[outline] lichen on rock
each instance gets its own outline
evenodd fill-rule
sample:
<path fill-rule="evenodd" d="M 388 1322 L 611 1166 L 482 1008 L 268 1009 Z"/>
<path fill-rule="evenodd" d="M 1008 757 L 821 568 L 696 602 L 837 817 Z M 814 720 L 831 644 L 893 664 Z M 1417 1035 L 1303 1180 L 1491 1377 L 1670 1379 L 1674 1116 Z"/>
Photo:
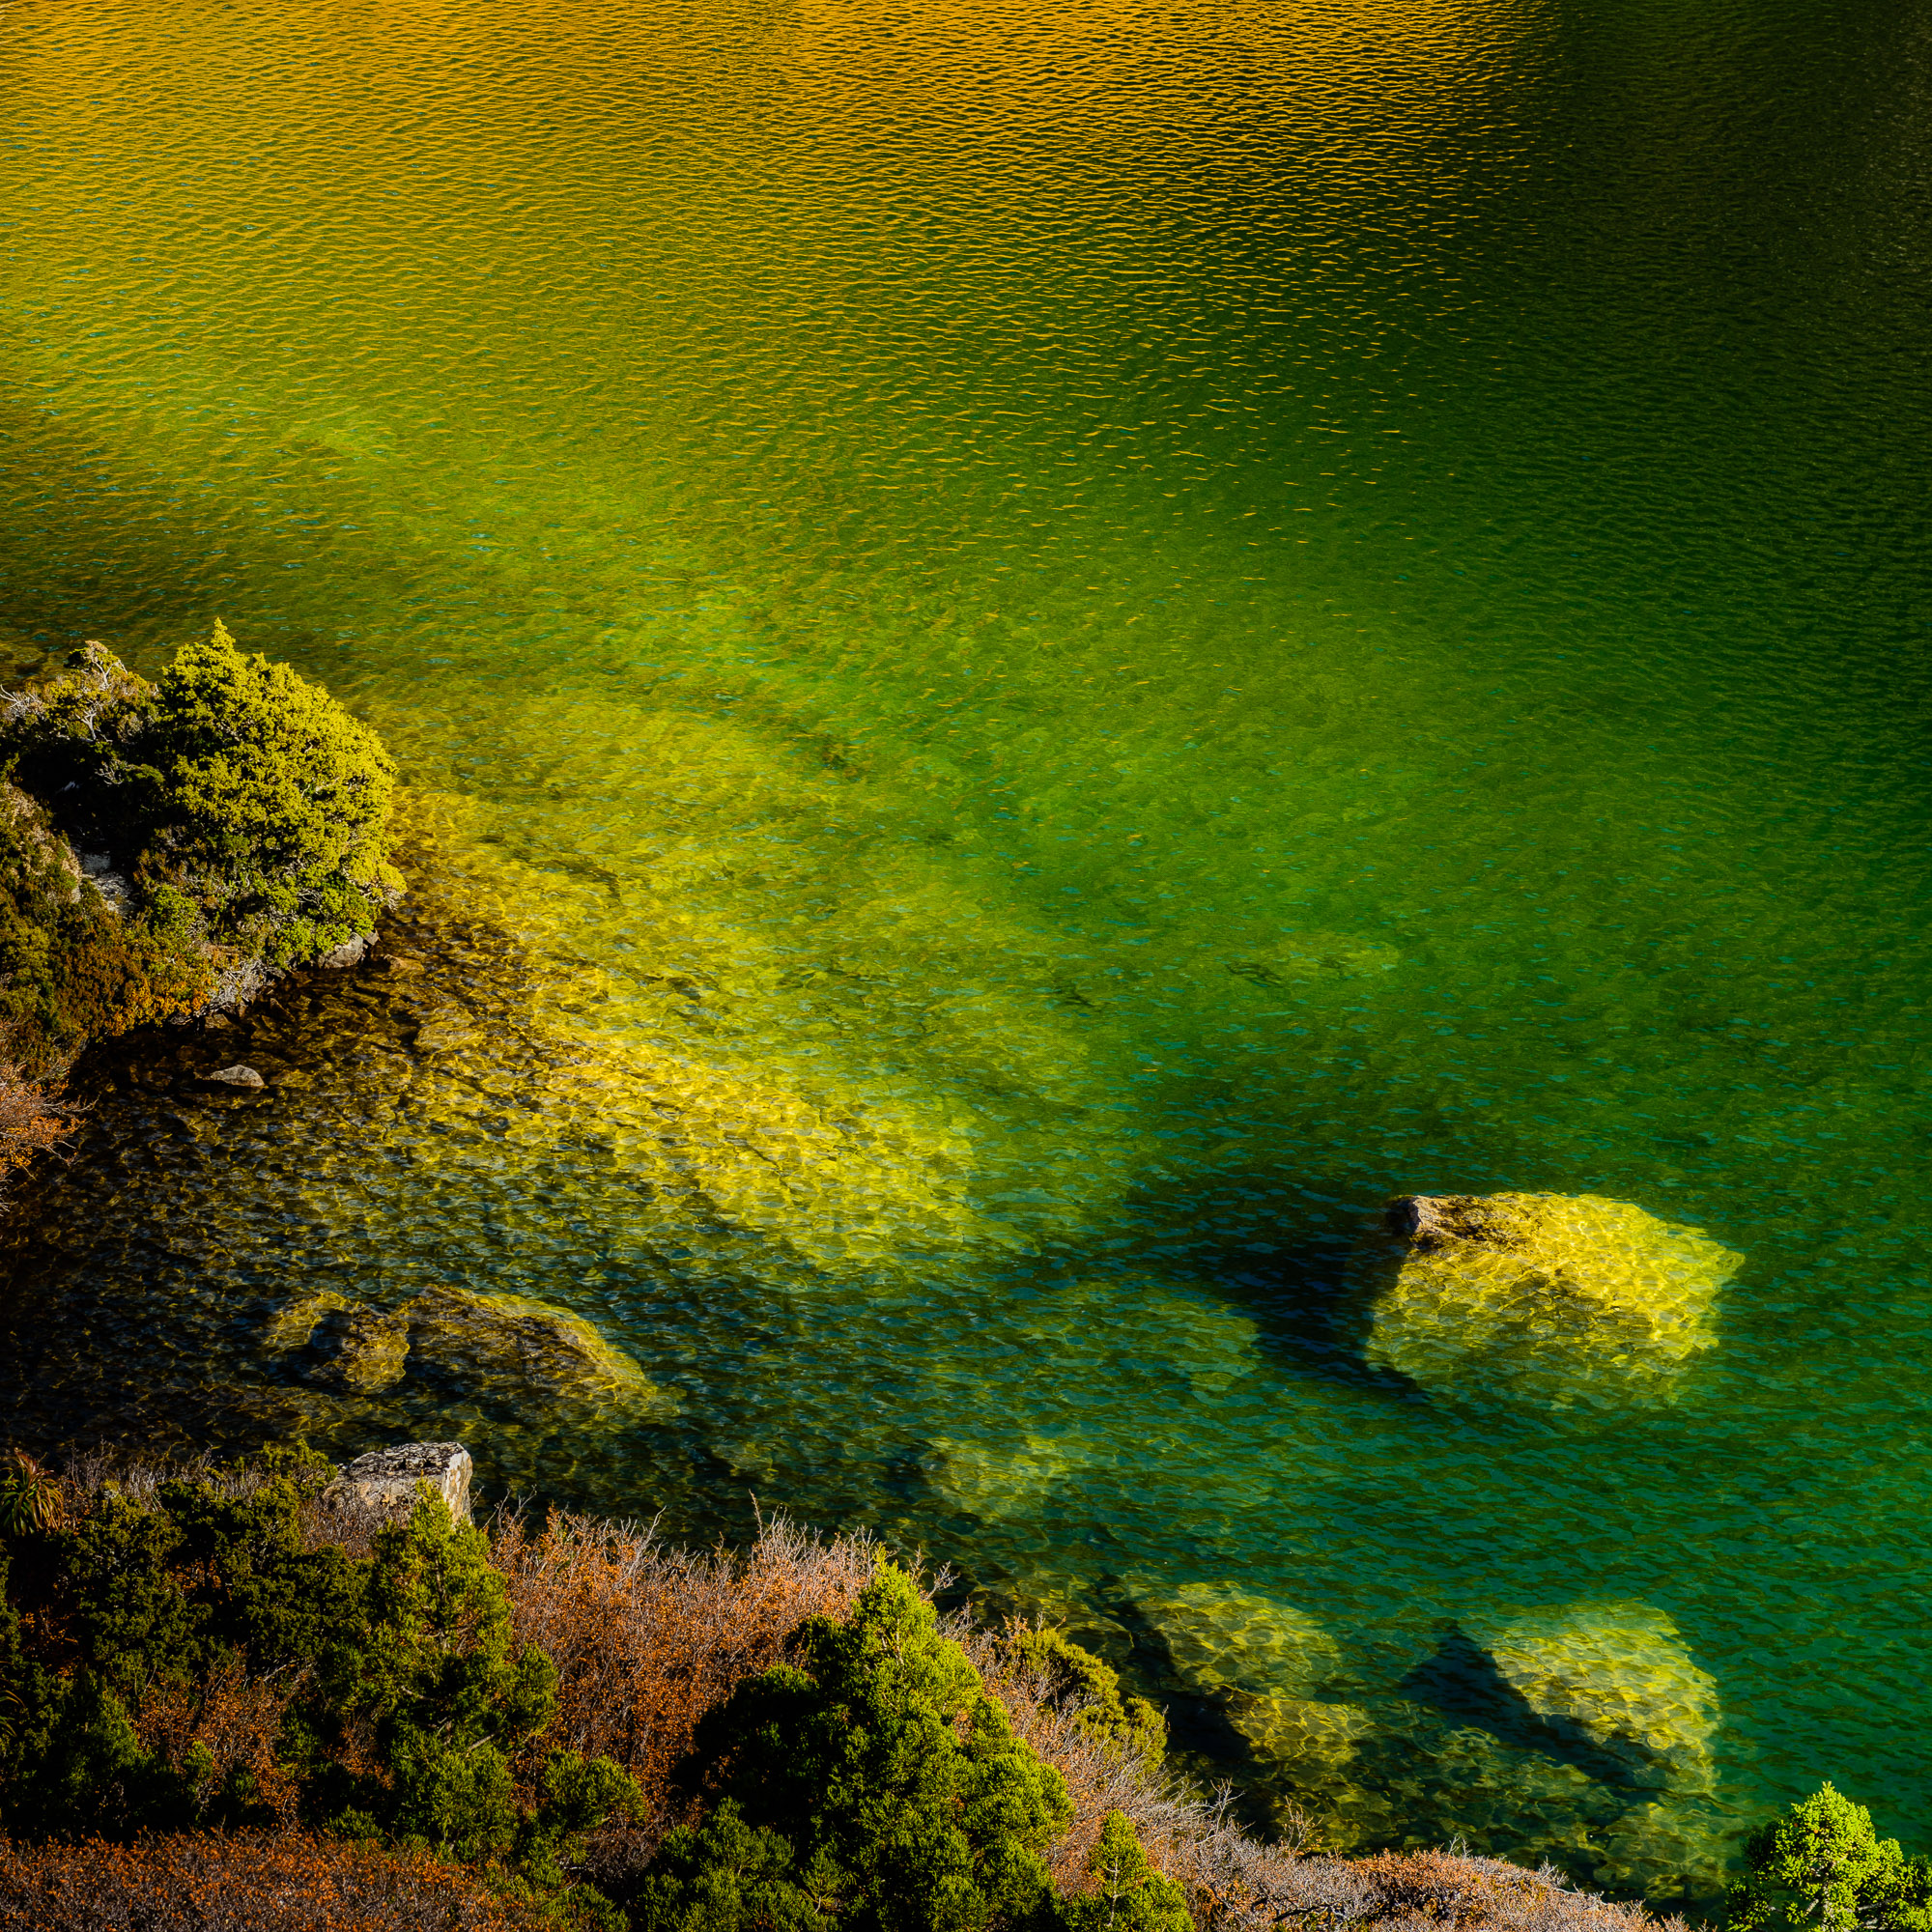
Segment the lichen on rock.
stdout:
<path fill-rule="evenodd" d="M 1471 1383 L 1511 1389 L 1555 1407 L 1616 1401 L 1668 1401 L 1690 1360 L 1714 1344 L 1716 1295 L 1743 1260 L 1697 1229 L 1665 1222 L 1630 1204 L 1594 1196 L 1503 1193 L 1487 1197 L 1406 1197 L 1396 1201 L 1357 1252 L 1357 1264 L 1368 1275 L 1368 1361 L 1437 1391 Z"/>

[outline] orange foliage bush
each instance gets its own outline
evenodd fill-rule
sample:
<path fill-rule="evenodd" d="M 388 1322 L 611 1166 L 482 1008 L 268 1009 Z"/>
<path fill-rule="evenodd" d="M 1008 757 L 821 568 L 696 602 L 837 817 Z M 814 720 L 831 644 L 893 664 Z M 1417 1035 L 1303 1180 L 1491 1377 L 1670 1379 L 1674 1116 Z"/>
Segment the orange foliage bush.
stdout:
<path fill-rule="evenodd" d="M 46 1151 L 73 1127 L 71 1111 L 47 1100 L 40 1091 L 23 1080 L 16 1065 L 10 1060 L 0 1059 L 0 1176 L 26 1163 L 36 1154 Z M 0 1049 L 6 1045 L 7 1035 L 0 1032 Z"/>
<path fill-rule="evenodd" d="M 638 1778 L 651 1811 L 651 1838 L 680 1820 L 670 1776 L 690 1748 L 697 1721 L 741 1683 L 779 1662 L 788 1638 L 812 1615 L 844 1618 L 873 1573 L 873 1547 L 863 1538 L 817 1539 L 780 1520 L 767 1524 L 751 1550 L 698 1552 L 668 1546 L 647 1528 L 555 1511 L 538 1532 L 514 1516 L 498 1523 L 490 1560 L 506 1578 L 518 1642 L 541 1645 L 558 1670 L 559 1713 L 545 1743 L 589 1755 L 608 1755 Z"/>
<path fill-rule="evenodd" d="M 0 1842 L 0 1926 L 14 1932 L 531 1932 L 543 1922 L 532 1911 L 491 1894 L 469 1873 L 437 1863 L 425 1856 L 388 1853 L 303 1836 L 257 1837 L 183 1834 L 128 1846 L 97 1842 L 28 1847 Z"/>
<path fill-rule="evenodd" d="M 238 1769 L 249 1775 L 255 1799 L 273 1812 L 277 1824 L 288 1829 L 296 1823 L 299 1780 L 278 1758 L 276 1747 L 284 1715 L 298 1686 L 248 1682 L 240 1662 L 231 1662 L 227 1668 L 193 1686 L 157 1683 L 149 1688 L 133 1722 L 143 1747 L 162 1751 L 170 1765 L 185 1769 L 197 1746 L 208 1752 L 194 1797 L 205 1804 Z"/>

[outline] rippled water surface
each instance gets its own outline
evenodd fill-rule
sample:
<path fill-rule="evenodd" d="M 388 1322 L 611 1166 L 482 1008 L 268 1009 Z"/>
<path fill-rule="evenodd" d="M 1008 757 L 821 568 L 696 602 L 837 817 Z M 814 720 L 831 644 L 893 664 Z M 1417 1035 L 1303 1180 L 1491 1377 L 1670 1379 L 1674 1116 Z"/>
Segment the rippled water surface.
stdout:
<path fill-rule="evenodd" d="M 343 1450 L 418 1431 L 464 1433 L 490 1477 L 736 1535 L 758 1498 L 925 1546 L 993 1602 L 1052 1607 L 1168 1697 L 1186 1747 L 1311 1809 L 1343 1846 L 1447 1838 L 1696 1899 L 1742 1825 L 1830 1775 L 1909 1838 L 1932 1843 L 1925 1634 L 1927 657 L 1926 468 L 1932 14 L 1918 0 L 1280 0 L 1067 6 L 251 0 L 210 8 L 15 0 L 0 23 L 7 176 L 0 641 L 16 677 L 95 635 L 148 669 L 213 619 L 327 683 L 387 735 L 411 783 L 401 971 L 302 981 L 227 1033 L 174 1035 L 98 1056 L 80 1155 L 23 1203 L 7 1310 L 14 1433 L 249 1439 L 298 1423 Z M 1672 1403 L 1637 1403 L 1614 1372 L 1554 1408 L 1502 1380 L 1432 1395 L 1364 1356 L 1344 1264 L 1359 1223 L 1392 1191 L 1601 1194 L 1696 1228 L 1746 1258 Z M 1456 1646 L 1511 1609 L 1609 1599 L 1662 1610 L 1717 1687 L 1716 1787 L 1664 1799 L 1442 1690 Z M 648 1400 L 586 1404 L 421 1373 L 360 1396 L 263 1336 L 271 1311 L 307 1292 L 387 1310 L 442 1282 L 575 1309 L 642 1368 Z M 1325 1757 L 1250 1757 L 1148 1607 L 1186 1585 L 1226 1585 L 1320 1636 L 1314 1696 L 1358 1714 Z M 262 1094 L 209 1097 L 194 1075 L 243 1055 L 270 1076 Z M 1247 1688 L 1311 1695 L 1260 1642 Z"/>

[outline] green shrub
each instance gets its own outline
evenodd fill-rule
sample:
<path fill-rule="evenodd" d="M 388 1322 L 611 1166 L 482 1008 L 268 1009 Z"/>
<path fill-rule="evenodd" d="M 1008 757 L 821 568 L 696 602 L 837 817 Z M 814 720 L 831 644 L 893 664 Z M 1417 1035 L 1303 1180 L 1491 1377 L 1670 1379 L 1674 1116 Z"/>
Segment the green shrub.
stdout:
<path fill-rule="evenodd" d="M 532 1896 L 557 1891 L 588 1831 L 641 1804 L 636 1781 L 611 1762 L 540 1747 L 555 1709 L 554 1668 L 535 1646 L 513 1653 L 510 1605 L 480 1530 L 454 1524 L 442 1500 L 425 1492 L 409 1522 L 382 1529 L 369 1558 L 307 1545 L 300 1519 L 333 1469 L 299 1448 L 265 1458 L 267 1480 L 245 1494 L 204 1482 L 163 1483 L 152 1508 L 107 1491 L 74 1520 L 17 1514 L 0 1563 L 0 1832 L 26 1840 L 288 1824 L 294 1815 L 341 1837 L 427 1849 L 441 1858 L 493 1864 Z M 258 1747 L 236 1747 L 252 1723 Z"/>
<path fill-rule="evenodd" d="M 73 654 L 67 675 L 7 702 L 0 716 L 0 758 L 12 758 L 19 784 L 52 806 L 64 828 L 123 864 L 155 928 L 189 942 L 198 936 L 277 969 L 302 963 L 372 929 L 385 891 L 401 882 L 386 861 L 395 767 L 373 731 L 290 668 L 242 653 L 219 621 L 210 641 L 185 645 L 151 687 L 96 642 Z"/>
<path fill-rule="evenodd" d="M 1065 1932 L 1193 1932 L 1182 1887 L 1151 1869 L 1130 1819 L 1119 1809 L 1109 1814 L 1086 1868 L 1094 1889 L 1060 1902 L 1059 1918 Z"/>
<path fill-rule="evenodd" d="M 959 1932 L 1048 1922 L 1054 1900 L 1040 1851 L 1069 1823 L 1073 1811 L 1061 1777 L 1020 1743 L 959 1646 L 941 1635 L 934 1612 L 906 1575 L 883 1561 L 844 1625 L 814 1618 L 801 1630 L 794 1661 L 747 1683 L 698 1726 L 695 1755 L 719 1804 L 704 1828 L 671 1833 L 640 1900 L 639 1922 L 652 1932 L 738 1932 L 738 1928 L 838 1925 L 841 1932 Z"/>
<path fill-rule="evenodd" d="M 1017 1627 L 1005 1639 L 1013 1660 L 1038 1672 L 1045 1681 L 1049 1695 L 1059 1702 L 1078 1704 L 1078 1723 L 1122 1760 L 1151 1773 L 1158 1769 L 1168 1743 L 1165 1719 L 1150 1700 L 1137 1696 L 1122 1697 L 1118 1673 L 1098 1657 L 1072 1642 L 1059 1629 Z"/>
<path fill-rule="evenodd" d="M 1735 1932 L 1932 1932 L 1932 1867 L 1923 1857 L 1907 1859 L 1894 1839 L 1877 1839 L 1869 1811 L 1843 1797 L 1830 1783 L 1753 1834 L 1747 1845 L 1747 1876 L 1732 1885 L 1727 1897 L 1727 1926 Z"/>

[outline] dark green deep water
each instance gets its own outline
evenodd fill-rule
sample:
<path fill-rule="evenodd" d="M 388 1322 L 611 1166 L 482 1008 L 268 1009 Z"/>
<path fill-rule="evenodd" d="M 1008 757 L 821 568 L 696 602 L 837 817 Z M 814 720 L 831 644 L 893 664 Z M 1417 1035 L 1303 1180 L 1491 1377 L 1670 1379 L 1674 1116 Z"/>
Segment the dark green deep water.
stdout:
<path fill-rule="evenodd" d="M 386 733 L 412 785 L 410 980 L 303 984 L 224 1036 L 175 1036 L 97 1056 L 80 1154 L 23 1197 L 13 1236 L 5 1427 L 18 1436 L 250 1440 L 294 1419 L 345 1451 L 411 1432 L 465 1434 L 489 1478 L 735 1536 L 758 1497 L 927 1548 L 993 1600 L 1045 1601 L 1158 1679 L 1133 1602 L 1159 1583 L 1230 1581 L 1325 1626 L 1342 1659 L 1331 1690 L 1381 1726 L 1342 1776 L 1291 1786 L 1342 1844 L 1443 1839 L 1560 1861 L 1593 1883 L 1703 1897 L 1728 1833 L 1830 1775 L 1909 1839 L 1932 1844 L 1926 1598 L 1928 754 L 1927 359 L 1932 344 L 1932 10 L 1920 0 L 1331 0 L 1092 6 L 248 0 L 216 8 L 16 0 L 0 19 L 5 263 L 0 633 L 14 676 L 97 635 L 147 668 L 213 619 L 325 682 Z M 1339 1264 L 1356 1222 L 1392 1191 L 1516 1188 L 1616 1196 L 1746 1254 L 1674 1407 L 1437 1400 L 1362 1368 Z M 1664 1609 L 1721 1695 L 1718 1792 L 1690 1805 L 1681 1858 L 1630 1826 L 1637 1801 L 1466 1715 L 1429 1715 L 1427 1661 L 1461 1618 L 1605 1597 Z M 414 1379 L 383 1398 L 334 1396 L 260 1345 L 265 1313 L 303 1286 L 392 1307 L 438 1279 L 566 1303 L 638 1359 L 677 1413 L 591 1415 Z M 199 1099 L 191 1075 L 244 1055 L 271 1075 L 259 1099 Z M 1228 1743 L 1169 1683 L 1187 1742 Z"/>

